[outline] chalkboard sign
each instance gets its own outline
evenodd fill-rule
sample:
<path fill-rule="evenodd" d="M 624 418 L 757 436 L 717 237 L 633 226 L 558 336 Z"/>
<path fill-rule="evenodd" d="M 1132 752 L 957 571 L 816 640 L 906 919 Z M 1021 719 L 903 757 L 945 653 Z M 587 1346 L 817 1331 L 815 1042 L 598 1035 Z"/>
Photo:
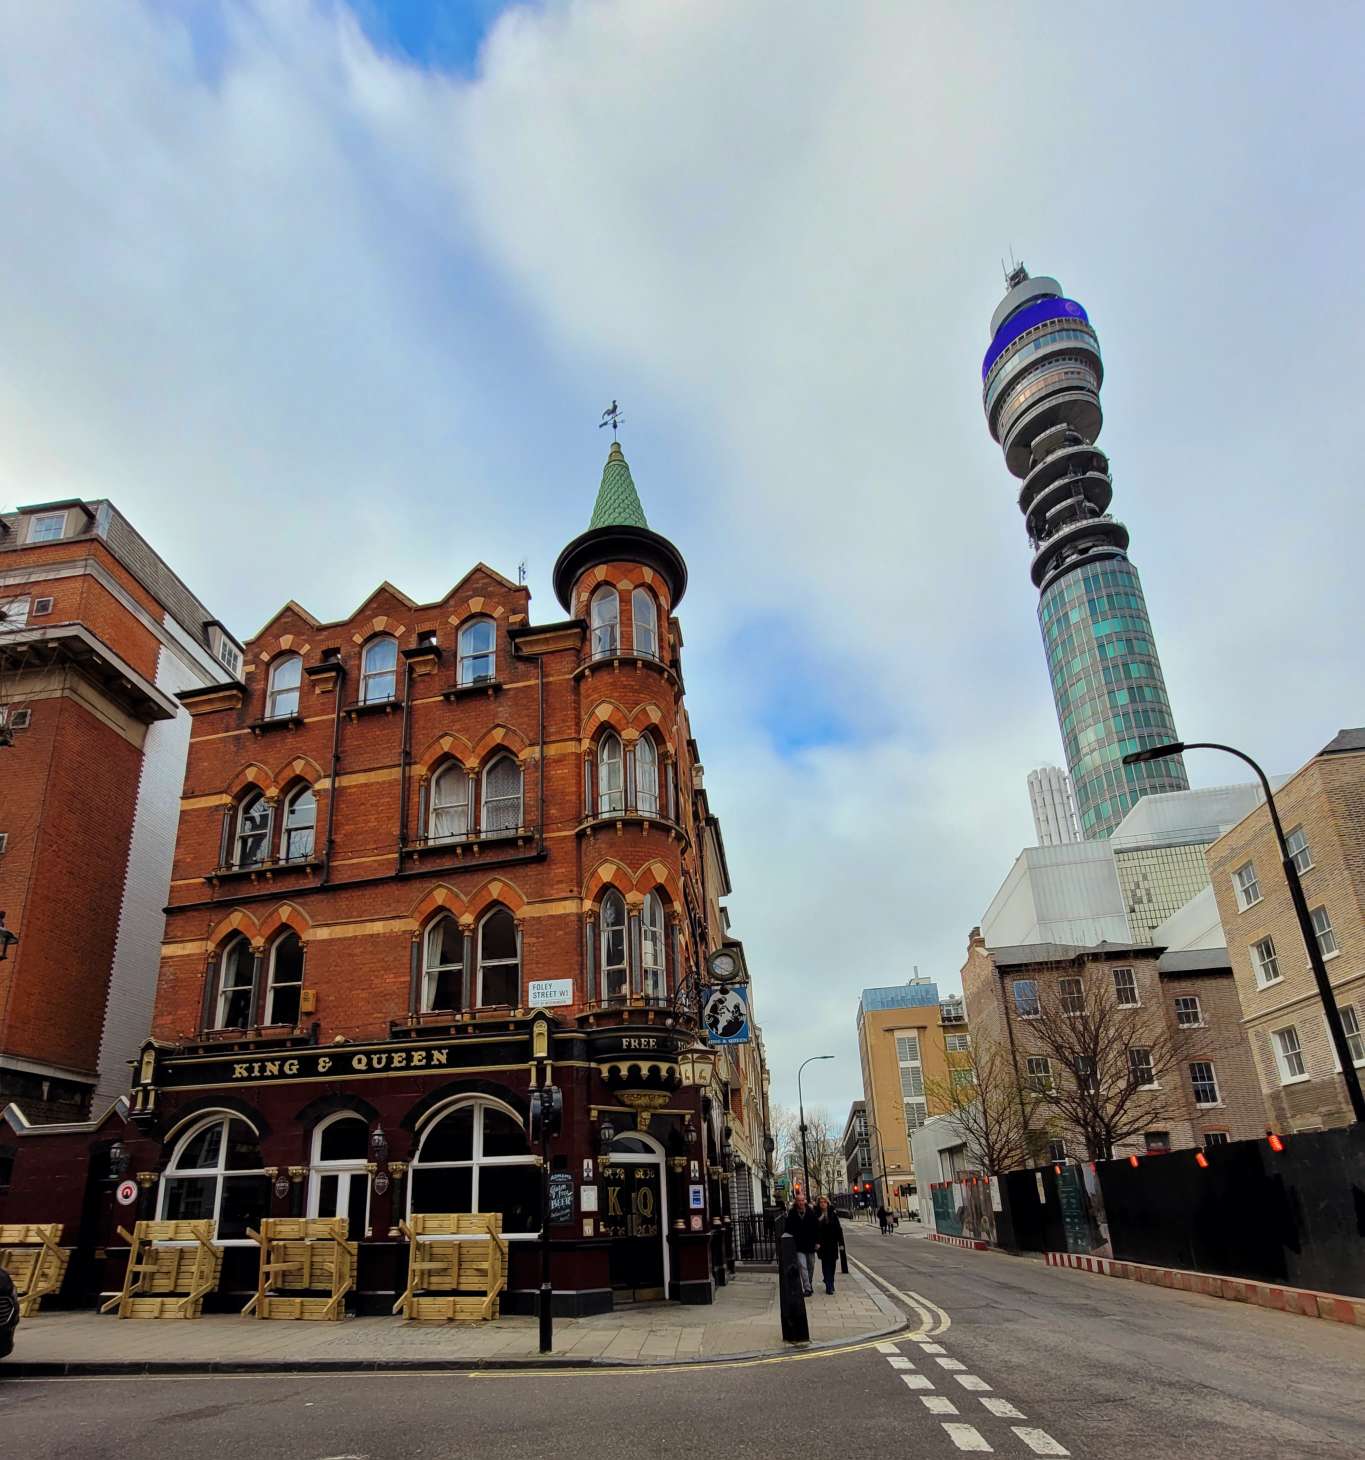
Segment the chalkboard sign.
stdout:
<path fill-rule="evenodd" d="M 572 1222 L 574 1213 L 574 1176 L 568 1172 L 551 1173 L 549 1180 L 549 1219 L 552 1225 Z"/>

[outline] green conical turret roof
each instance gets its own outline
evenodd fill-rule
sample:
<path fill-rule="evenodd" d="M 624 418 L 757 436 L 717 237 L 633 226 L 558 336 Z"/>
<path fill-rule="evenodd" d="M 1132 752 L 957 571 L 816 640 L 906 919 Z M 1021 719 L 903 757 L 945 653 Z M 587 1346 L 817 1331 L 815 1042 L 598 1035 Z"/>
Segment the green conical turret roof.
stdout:
<path fill-rule="evenodd" d="M 589 525 L 589 531 L 604 527 L 619 526 L 647 528 L 648 524 L 628 466 L 618 442 L 613 441 L 603 472 L 600 488 Z"/>

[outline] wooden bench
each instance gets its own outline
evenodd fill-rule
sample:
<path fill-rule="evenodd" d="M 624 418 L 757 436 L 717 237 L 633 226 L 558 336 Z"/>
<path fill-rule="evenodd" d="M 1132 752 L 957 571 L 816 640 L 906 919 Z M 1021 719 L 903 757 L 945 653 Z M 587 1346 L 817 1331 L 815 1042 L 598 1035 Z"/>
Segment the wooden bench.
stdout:
<path fill-rule="evenodd" d="M 131 1245 L 123 1290 L 101 1306 L 101 1313 L 117 1308 L 118 1318 L 154 1319 L 195 1318 L 201 1316 L 204 1295 L 216 1289 L 220 1280 L 223 1250 L 213 1242 L 214 1222 L 204 1221 L 138 1221 L 132 1233 L 121 1227 L 117 1231 Z"/>
<path fill-rule="evenodd" d="M 414 1214 L 409 1221 L 400 1222 L 399 1230 L 409 1243 L 408 1285 L 392 1310 L 408 1320 L 426 1322 L 494 1320 L 499 1314 L 499 1295 L 506 1285 L 508 1246 L 501 1234 L 501 1213 Z"/>
<path fill-rule="evenodd" d="M 42 1297 L 60 1290 L 71 1255 L 71 1249 L 59 1247 L 64 1226 L 60 1224 L 0 1224 L 0 1267 L 9 1273 L 14 1282 L 21 1316 L 26 1318 L 37 1314 Z"/>
<path fill-rule="evenodd" d="M 243 1311 L 243 1317 L 253 1314 L 260 1319 L 335 1320 L 345 1317 L 345 1297 L 355 1286 L 357 1243 L 347 1240 L 349 1221 L 345 1218 L 315 1219 L 264 1219 L 259 1231 L 249 1229 L 248 1236 L 261 1246 L 257 1292 Z"/>

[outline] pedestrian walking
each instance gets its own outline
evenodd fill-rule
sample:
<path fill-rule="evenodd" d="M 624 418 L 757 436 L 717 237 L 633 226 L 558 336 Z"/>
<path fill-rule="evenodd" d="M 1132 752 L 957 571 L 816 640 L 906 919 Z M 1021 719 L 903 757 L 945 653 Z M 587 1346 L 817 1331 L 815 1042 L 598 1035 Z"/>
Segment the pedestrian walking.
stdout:
<path fill-rule="evenodd" d="M 821 1262 L 826 1293 L 833 1296 L 836 1266 L 844 1242 L 840 1218 L 827 1197 L 822 1195 L 817 1201 L 817 1249 Z"/>
<path fill-rule="evenodd" d="M 878 1207 L 877 1216 L 881 1234 L 886 1235 L 889 1229 L 889 1215 L 887 1209 L 883 1205 Z"/>
<path fill-rule="evenodd" d="M 813 1277 L 818 1241 L 818 1222 L 814 1210 L 809 1206 L 804 1190 L 798 1189 L 792 1206 L 785 1215 L 784 1232 L 794 1238 L 804 1296 L 811 1296 L 813 1292 Z"/>

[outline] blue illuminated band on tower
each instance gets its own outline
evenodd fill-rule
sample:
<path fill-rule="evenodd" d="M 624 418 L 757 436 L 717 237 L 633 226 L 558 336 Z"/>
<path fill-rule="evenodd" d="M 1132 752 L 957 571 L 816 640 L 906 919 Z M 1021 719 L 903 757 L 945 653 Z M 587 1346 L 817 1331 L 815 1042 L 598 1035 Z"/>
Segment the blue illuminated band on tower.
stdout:
<path fill-rule="evenodd" d="M 1189 789 L 1180 757 L 1125 768 L 1124 754 L 1178 738 L 1138 573 L 1128 558 L 1129 531 L 1108 513 L 1113 489 L 1107 456 L 1094 444 L 1103 424 L 1100 396 L 1104 370 L 1098 338 L 1082 305 L 1063 296 L 1056 279 L 1030 277 L 1021 266 L 1010 275 L 1008 292 L 991 320 L 992 339 L 982 364 L 982 399 L 992 437 L 1001 445 L 1009 471 L 1021 481 L 1018 500 L 1033 553 L 1030 577 L 1040 591 L 1039 614 L 1056 709 L 1083 836 L 1092 839 L 1108 836 L 1138 799 L 1151 793 Z"/>

